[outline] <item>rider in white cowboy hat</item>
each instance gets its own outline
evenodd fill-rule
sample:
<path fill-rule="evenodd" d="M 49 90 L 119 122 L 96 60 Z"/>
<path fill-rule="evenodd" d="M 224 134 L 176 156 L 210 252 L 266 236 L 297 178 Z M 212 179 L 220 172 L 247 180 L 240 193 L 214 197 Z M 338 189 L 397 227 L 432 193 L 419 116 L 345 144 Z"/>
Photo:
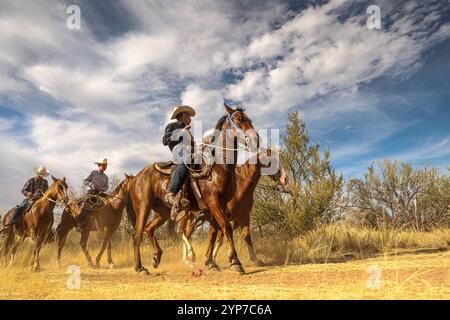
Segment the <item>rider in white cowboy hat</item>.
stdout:
<path fill-rule="evenodd" d="M 174 108 L 171 118 L 171 120 L 177 120 L 168 124 L 165 129 L 165 133 L 162 141 L 165 146 L 168 146 L 173 156 L 173 161 L 175 165 L 175 169 L 171 177 L 171 178 L 166 195 L 166 202 L 172 206 L 177 205 L 175 200 L 177 194 L 181 189 L 188 175 L 188 170 L 186 164 L 189 163 L 191 154 L 190 148 L 193 141 L 184 141 L 184 137 L 190 137 L 190 132 L 189 132 L 192 116 L 193 118 L 196 114 L 195 110 L 191 107 L 186 105 L 181 105 Z M 190 204 L 188 200 L 183 198 L 180 202 L 181 208 L 186 207 Z M 175 220 L 176 220 L 178 213 L 183 210 L 172 210 L 173 215 L 170 217 Z"/>
<path fill-rule="evenodd" d="M 88 189 L 87 193 L 90 195 L 104 196 L 109 187 L 108 176 L 104 173 L 107 169 L 108 161 L 106 158 L 101 158 L 95 163 L 98 167 L 98 170 L 93 170 L 83 181 L 84 184 Z M 77 230 L 80 231 L 83 229 L 87 218 L 89 214 L 89 210 L 85 209 L 83 204 L 78 220 L 77 226 Z"/>
<path fill-rule="evenodd" d="M 20 216 L 24 213 L 26 209 L 30 207 L 33 202 L 37 200 L 47 191 L 48 187 L 48 183 L 45 178 L 51 173 L 42 165 L 39 166 L 34 168 L 33 169 L 35 173 L 35 177 L 31 178 L 27 181 L 22 189 L 22 193 L 26 198 L 17 206 L 12 214 L 10 219 L 5 226 L 5 228 L 10 226 L 14 224 Z"/>

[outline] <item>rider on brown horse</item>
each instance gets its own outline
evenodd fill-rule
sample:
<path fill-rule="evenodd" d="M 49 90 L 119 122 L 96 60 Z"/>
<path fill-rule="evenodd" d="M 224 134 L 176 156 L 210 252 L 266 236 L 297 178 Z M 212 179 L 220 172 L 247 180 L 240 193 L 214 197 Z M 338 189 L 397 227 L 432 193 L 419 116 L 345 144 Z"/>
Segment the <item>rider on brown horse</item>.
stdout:
<path fill-rule="evenodd" d="M 99 196 L 103 197 L 107 195 L 103 192 L 107 191 L 109 187 L 108 180 L 108 176 L 104 172 L 106 171 L 108 162 L 106 158 L 101 158 L 94 164 L 98 165 L 98 169 L 91 172 L 83 181 L 84 185 L 88 187 L 87 193 L 88 197 L 91 195 Z M 76 228 L 78 231 L 82 231 L 85 226 L 87 218 L 90 212 L 86 207 L 86 200 L 82 206 Z"/>
<path fill-rule="evenodd" d="M 14 210 L 9 221 L 0 232 L 9 227 L 15 224 L 18 218 L 24 214 L 28 208 L 30 208 L 32 203 L 39 199 L 48 189 L 48 183 L 45 177 L 49 176 L 49 171 L 42 165 L 33 169 L 36 175 L 36 176 L 28 180 L 25 184 L 21 192 L 26 197 Z"/>
<path fill-rule="evenodd" d="M 189 173 L 188 166 L 191 162 L 192 148 L 191 141 L 187 141 L 191 136 L 189 130 L 190 129 L 191 117 L 194 117 L 196 113 L 192 107 L 188 106 L 177 106 L 174 110 L 171 119 L 176 121 L 170 123 L 166 126 L 164 136 L 162 140 L 163 144 L 169 147 L 173 156 L 172 160 L 175 165 L 168 188 L 165 201 L 173 207 L 171 218 L 176 221 L 177 215 L 181 212 L 183 208 L 187 208 L 190 204 L 189 200 L 182 198 L 179 202 L 180 209 L 176 200 L 176 196 L 181 189 Z"/>

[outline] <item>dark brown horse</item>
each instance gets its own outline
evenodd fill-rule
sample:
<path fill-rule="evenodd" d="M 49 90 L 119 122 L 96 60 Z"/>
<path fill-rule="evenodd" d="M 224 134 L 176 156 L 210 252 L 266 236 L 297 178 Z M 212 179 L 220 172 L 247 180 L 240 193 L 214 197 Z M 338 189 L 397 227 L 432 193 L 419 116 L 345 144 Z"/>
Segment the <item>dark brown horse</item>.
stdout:
<path fill-rule="evenodd" d="M 227 115 L 222 117 L 217 123 L 216 128 L 220 133 L 216 142 L 215 153 L 216 159 L 222 159 L 212 166 L 210 179 L 204 178 L 198 180 L 198 184 L 204 200 L 214 218 L 210 234 L 209 245 L 210 249 L 207 253 L 206 266 L 210 268 L 218 268 L 211 257 L 218 230 L 222 230 L 228 242 L 228 255 L 231 266 L 234 270 L 243 273 L 243 268 L 238 258 L 233 239 L 233 230 L 226 215 L 226 204 L 235 193 L 235 172 L 237 153 L 237 140 L 245 139 L 245 143 L 248 144 L 249 139 L 257 136 L 250 120 L 242 109 L 235 110 L 225 105 Z M 158 251 L 153 254 L 153 266 L 158 267 L 162 252 L 156 239 L 153 230 L 162 225 L 170 216 L 170 208 L 164 200 L 170 177 L 156 170 L 153 164 L 142 170 L 131 183 L 127 210 L 135 231 L 134 240 L 135 269 L 138 273 L 149 274 L 141 263 L 140 246 L 145 224 L 152 209 L 155 214 L 152 224 L 146 228 L 146 232 L 153 246 Z M 187 196 L 192 205 L 192 210 L 199 211 L 198 206 L 191 189 L 188 188 Z M 227 142 L 230 138 L 234 141 L 232 149 L 233 161 L 227 161 L 227 155 L 225 151 L 230 151 Z"/>
<path fill-rule="evenodd" d="M 66 178 L 57 179 L 52 176 L 53 182 L 52 184 L 39 200 L 34 203 L 31 208 L 23 217 L 19 218 L 15 224 L 7 229 L 4 251 L 5 256 L 11 253 L 10 265 L 12 265 L 19 246 L 27 237 L 31 238 L 34 243 L 32 271 L 40 271 L 39 253 L 42 246 L 50 234 L 54 219 L 53 212 L 55 205 L 58 200 L 65 203 L 68 202 Z M 14 209 L 10 209 L 7 214 L 3 217 L 3 226 L 7 223 Z"/>
<path fill-rule="evenodd" d="M 273 174 L 268 176 L 277 183 L 282 186 L 286 186 L 288 181 L 284 170 L 279 163 L 277 157 L 273 156 L 271 150 L 262 150 L 263 152 L 258 153 L 257 159 L 250 159 L 240 166 L 236 166 L 236 190 L 235 195 L 227 204 L 227 214 L 230 220 L 234 222 L 234 229 L 241 228 L 251 261 L 259 266 L 263 265 L 262 261 L 257 258 L 252 242 L 250 231 L 250 214 L 252 210 L 254 202 L 253 196 L 257 185 L 261 177 L 262 168 L 272 166 L 279 169 Z M 195 255 L 191 246 L 189 240 L 196 227 L 204 221 L 197 221 L 195 214 L 191 214 L 184 217 L 180 222 L 178 228 L 179 235 L 183 240 L 183 260 L 187 263 L 191 263 L 195 262 Z M 216 244 L 213 251 L 213 258 L 216 263 L 216 254 L 222 243 L 223 237 L 223 233 L 219 230 Z"/>
<path fill-rule="evenodd" d="M 112 258 L 111 245 L 111 237 L 120 225 L 130 184 L 133 177 L 125 174 L 125 179 L 115 189 L 111 194 L 105 198 L 106 204 L 98 210 L 92 211 L 92 214 L 87 221 L 86 225 L 81 234 L 80 245 L 90 267 L 94 267 L 91 257 L 87 248 L 87 243 L 91 232 L 96 231 L 100 232 L 103 237 L 103 241 L 102 246 L 96 258 L 95 267 L 100 267 L 100 260 L 107 247 L 108 260 L 109 268 L 113 269 L 114 265 Z M 69 231 L 74 228 L 78 220 L 81 204 L 74 201 L 66 206 L 63 212 L 60 223 L 57 228 L 58 249 L 57 256 L 58 266 L 60 263 L 61 253 L 65 243 Z"/>

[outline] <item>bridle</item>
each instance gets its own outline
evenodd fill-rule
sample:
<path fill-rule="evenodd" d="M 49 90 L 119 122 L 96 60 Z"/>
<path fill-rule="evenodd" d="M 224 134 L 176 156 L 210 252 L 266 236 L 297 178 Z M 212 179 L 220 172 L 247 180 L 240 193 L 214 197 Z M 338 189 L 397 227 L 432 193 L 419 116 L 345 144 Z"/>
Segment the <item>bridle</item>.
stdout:
<path fill-rule="evenodd" d="M 69 203 L 70 202 L 66 200 L 67 195 L 67 191 L 65 188 L 64 192 L 64 196 L 63 199 L 65 200 L 58 200 L 58 196 L 56 200 L 54 200 L 50 198 L 44 193 L 41 190 L 40 193 L 42 194 L 42 198 L 43 198 L 61 207 L 64 205 L 66 205 L 66 207 Z M 58 190 L 58 195 L 60 195 L 60 193 Z M 63 203 L 60 205 L 58 205 L 58 203 Z"/>
<path fill-rule="evenodd" d="M 232 114 L 227 116 L 226 118 L 226 122 L 229 128 L 231 126 L 239 133 L 243 136 L 247 144 L 249 138 L 248 134 L 243 131 L 245 130 L 243 130 L 237 126 L 233 119 L 235 115 L 239 112 L 241 111 L 237 110 L 232 113 Z"/>

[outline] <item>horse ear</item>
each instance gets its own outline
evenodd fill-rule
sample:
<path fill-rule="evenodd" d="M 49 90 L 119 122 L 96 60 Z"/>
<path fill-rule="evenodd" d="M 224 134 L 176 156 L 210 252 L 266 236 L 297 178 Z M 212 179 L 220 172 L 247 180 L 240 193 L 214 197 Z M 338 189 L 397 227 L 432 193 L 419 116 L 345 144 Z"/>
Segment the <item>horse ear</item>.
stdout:
<path fill-rule="evenodd" d="M 66 177 L 63 177 L 63 181 L 66 182 Z"/>
<path fill-rule="evenodd" d="M 124 174 L 126 178 L 130 178 L 130 176 L 126 173 L 124 173 Z"/>
<path fill-rule="evenodd" d="M 224 102 L 224 106 L 227 113 L 231 115 L 236 110 L 234 110 Z"/>
<path fill-rule="evenodd" d="M 55 183 L 57 180 L 52 174 L 51 176 L 52 179 Z"/>

